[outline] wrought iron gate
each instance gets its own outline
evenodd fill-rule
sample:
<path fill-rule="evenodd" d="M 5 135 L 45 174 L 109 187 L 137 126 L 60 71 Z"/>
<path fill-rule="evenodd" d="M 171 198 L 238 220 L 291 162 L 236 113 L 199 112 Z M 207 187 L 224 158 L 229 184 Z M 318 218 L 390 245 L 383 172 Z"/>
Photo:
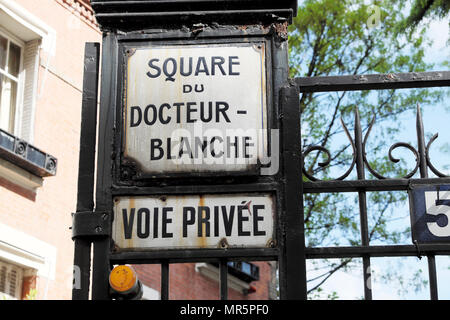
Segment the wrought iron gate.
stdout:
<path fill-rule="evenodd" d="M 99 44 L 88 44 L 86 48 L 80 162 L 77 211 L 74 215 L 73 234 L 75 245 L 73 299 L 88 299 L 91 258 L 91 246 L 93 247 L 92 294 L 93 299 L 108 299 L 108 271 L 116 263 L 152 263 L 161 265 L 161 300 L 169 299 L 169 269 L 171 263 L 206 261 L 218 263 L 220 267 L 220 299 L 227 299 L 227 275 L 228 261 L 244 260 L 251 261 L 278 260 L 279 264 L 280 299 L 306 299 L 306 259 L 362 257 L 364 271 L 370 270 L 370 257 L 407 256 L 427 256 L 428 261 L 431 299 L 437 299 L 437 281 L 435 255 L 450 255 L 450 243 L 377 246 L 370 245 L 368 236 L 367 205 L 366 193 L 372 191 L 410 190 L 413 185 L 427 185 L 450 184 L 450 179 L 432 165 L 429 155 L 429 149 L 437 135 L 426 144 L 420 108 L 417 113 L 417 126 L 418 148 L 402 142 L 395 144 L 390 148 L 405 147 L 412 151 L 416 157 L 416 167 L 404 177 L 399 179 L 388 179 L 377 173 L 370 165 L 366 157 L 365 146 L 369 131 L 364 137 L 357 109 L 355 113 L 355 128 L 353 137 L 344 125 L 353 150 L 353 157 L 350 168 L 340 177 L 331 181 L 320 181 L 304 169 L 302 159 L 315 150 L 331 155 L 323 146 L 310 147 L 301 154 L 299 94 L 303 92 L 315 92 L 450 86 L 450 72 L 437 72 L 307 78 L 297 78 L 294 82 L 287 84 L 278 83 L 279 93 L 279 109 L 275 113 L 280 121 L 281 142 L 280 155 L 283 174 L 279 180 L 268 179 L 257 183 L 259 190 L 275 190 L 279 194 L 283 215 L 279 216 L 277 231 L 280 237 L 279 246 L 274 248 L 225 250 L 204 252 L 200 251 L 143 253 L 129 252 L 111 254 L 109 209 L 111 198 L 111 161 L 113 134 L 112 125 L 114 113 L 105 107 L 100 115 L 99 159 L 97 171 L 102 171 L 97 182 L 97 195 L 95 209 L 93 195 L 96 136 L 96 125 L 99 59 Z M 361 246 L 305 248 L 303 212 L 303 193 L 328 193 L 332 192 L 354 192 L 358 194 L 361 232 Z M 117 65 L 117 56 L 103 66 L 102 87 L 113 91 L 117 80 L 112 66 Z M 364 272 L 364 291 L 366 299 L 372 299 L 370 272 Z M 115 92 L 101 92 L 104 106 L 114 105 Z M 117 45 L 109 35 L 103 45 L 103 51 L 117 51 Z M 211 186 L 191 188 L 183 192 L 210 192 Z M 240 190 L 254 190 L 255 186 L 248 183 L 240 185 Z M 357 180 L 345 180 L 356 166 Z M 172 186 L 164 190 L 179 194 L 181 189 Z M 366 169 L 377 179 L 366 180 Z M 215 192 L 234 191 L 232 185 Z M 428 178 L 429 169 L 439 178 Z M 144 191 L 158 193 L 157 186 Z M 310 180 L 302 183 L 302 172 Z M 411 178 L 419 170 L 421 179 Z M 128 192 L 140 193 L 137 189 L 130 188 Z M 121 192 L 120 188 L 112 192 Z"/>
<path fill-rule="evenodd" d="M 364 299 L 372 300 L 370 257 L 416 256 L 421 257 L 426 255 L 428 262 L 430 293 L 430 298 L 434 300 L 438 298 L 435 255 L 450 255 L 450 243 L 421 244 L 415 243 L 411 245 L 392 245 L 380 246 L 370 245 L 369 238 L 367 203 L 366 193 L 372 191 L 409 191 L 413 186 L 422 185 L 437 185 L 450 183 L 450 177 L 436 169 L 430 159 L 429 152 L 431 145 L 439 135 L 434 135 L 428 142 L 425 140 L 423 118 L 419 107 L 417 107 L 416 123 L 417 147 L 401 142 L 393 144 L 389 150 L 390 160 L 396 162 L 391 153 L 394 149 L 401 147 L 407 148 L 414 154 L 416 162 L 415 168 L 401 178 L 393 179 L 387 178 L 378 173 L 370 166 L 366 153 L 366 142 L 376 118 L 371 122 L 364 137 L 358 110 L 355 110 L 353 137 L 343 122 L 341 122 L 352 147 L 353 156 L 350 167 L 344 174 L 334 180 L 322 181 L 314 176 L 303 166 L 302 171 L 309 181 L 303 184 L 304 193 L 314 193 L 353 192 L 358 194 L 361 245 L 344 247 L 322 247 L 306 248 L 306 259 L 336 258 L 362 258 L 363 264 L 364 292 Z M 413 88 L 450 86 L 450 71 L 443 72 L 406 73 L 371 75 L 339 76 L 331 77 L 299 78 L 295 79 L 301 92 L 319 92 Z M 327 159 L 331 159 L 330 151 L 322 146 L 313 146 L 306 149 L 303 154 L 303 158 L 314 151 L 325 152 Z M 356 167 L 357 180 L 345 180 Z M 428 169 L 435 174 L 437 178 L 429 178 Z M 375 179 L 366 179 L 367 170 Z M 412 178 L 418 170 L 421 178 L 416 179 Z M 329 165 L 328 160 L 320 166 L 325 167 Z M 449 139 L 447 134 L 443 139 Z"/>

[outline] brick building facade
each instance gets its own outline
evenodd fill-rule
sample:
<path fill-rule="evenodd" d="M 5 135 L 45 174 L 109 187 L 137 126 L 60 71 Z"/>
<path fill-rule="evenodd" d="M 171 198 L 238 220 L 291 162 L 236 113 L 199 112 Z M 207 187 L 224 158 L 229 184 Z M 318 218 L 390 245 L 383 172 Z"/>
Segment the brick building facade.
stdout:
<path fill-rule="evenodd" d="M 88 0 L 0 0 L 0 243 L 0 298 L 70 299 L 72 286 L 73 262 L 73 242 L 71 238 L 71 212 L 75 212 L 76 200 L 83 74 L 83 59 L 85 42 L 101 42 L 102 34 L 97 24 Z M 192 264 L 171 265 L 170 274 L 171 280 L 170 285 L 171 299 L 218 299 L 218 277 L 212 264 Z M 232 276 L 229 282 L 229 298 L 234 299 L 267 299 L 275 297 L 273 282 L 275 269 L 271 263 L 259 262 L 259 280 L 248 283 Z M 146 298 L 158 300 L 160 284 L 159 266 L 135 266 L 146 289 Z"/>
<path fill-rule="evenodd" d="M 88 41 L 101 42 L 101 35 L 90 7 L 84 1 L 64 0 L 0 0 L 0 54 L 1 60 L 0 71 L 2 84 L 0 113 L 1 145 L 0 166 L 0 295 L 4 298 L 24 298 L 28 295 L 37 299 L 71 299 L 73 244 L 71 237 L 71 212 L 75 211 L 82 93 L 84 45 Z M 39 149 L 38 155 L 47 154 L 56 160 L 56 174 L 44 175 L 36 158 L 31 158 L 21 162 L 21 156 L 31 156 L 32 147 Z M 22 141 L 27 151 L 21 155 L 17 149 L 8 150 L 6 141 Z"/>
<path fill-rule="evenodd" d="M 212 300 L 219 299 L 219 271 L 218 267 L 208 263 L 186 263 L 182 264 L 171 264 L 169 274 L 169 299 L 174 300 Z M 262 300 L 277 299 L 276 285 L 275 281 L 276 277 L 275 273 L 276 267 L 275 262 L 254 262 L 253 265 L 259 269 L 257 280 L 250 279 L 240 275 L 232 274 L 229 270 L 228 281 L 228 300 Z M 144 299 L 153 296 L 158 298 L 160 294 L 148 288 L 155 288 L 159 290 L 161 283 L 161 273 L 159 265 L 135 265 L 133 266 L 144 286 Z"/>

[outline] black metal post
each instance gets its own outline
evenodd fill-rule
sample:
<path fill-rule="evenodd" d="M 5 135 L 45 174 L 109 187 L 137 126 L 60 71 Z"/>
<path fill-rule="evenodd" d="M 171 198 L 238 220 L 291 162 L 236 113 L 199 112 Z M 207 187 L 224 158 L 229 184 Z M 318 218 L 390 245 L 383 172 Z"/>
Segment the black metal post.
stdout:
<path fill-rule="evenodd" d="M 94 207 L 93 199 L 94 195 L 95 146 L 96 145 L 97 105 L 100 43 L 86 43 L 85 48 L 82 105 L 79 160 L 77 200 L 76 212 L 92 211 Z M 84 238 L 74 238 L 74 283 L 72 291 L 72 300 L 88 300 L 89 296 L 90 269 L 91 257 L 91 240 Z"/>
<path fill-rule="evenodd" d="M 220 283 L 220 299 L 223 300 L 227 300 L 228 298 L 228 270 L 227 259 L 221 259 L 220 262 L 219 266 L 220 278 L 219 285 Z"/>
<path fill-rule="evenodd" d="M 281 152 L 284 187 L 282 221 L 282 229 L 284 233 L 284 242 L 280 249 L 280 293 L 281 299 L 291 299 L 306 300 L 307 296 L 306 277 L 306 267 L 303 210 L 303 197 L 301 143 L 299 93 L 297 86 L 288 86 L 281 89 L 280 100 L 282 124 L 281 140 Z"/>
<path fill-rule="evenodd" d="M 161 300 L 169 300 L 169 263 L 167 262 L 163 262 L 161 265 Z"/>
<path fill-rule="evenodd" d="M 106 213 L 106 219 L 112 220 L 112 197 L 111 193 L 112 179 L 112 154 L 114 117 L 115 103 L 116 74 L 117 60 L 117 43 L 114 34 L 108 33 L 104 35 L 102 49 L 102 71 L 99 122 L 98 150 L 97 167 L 96 206 L 95 211 Z M 109 261 L 110 245 L 110 237 L 106 236 L 93 242 L 94 247 L 93 268 L 93 277 L 92 300 L 109 300 L 109 286 L 108 277 L 111 269 Z M 106 230 L 109 235 L 111 230 Z"/>
<path fill-rule="evenodd" d="M 357 176 L 358 180 L 365 180 L 364 158 L 363 151 L 362 129 L 361 126 L 359 112 L 357 108 L 355 111 L 355 135 L 356 157 Z M 367 207 L 366 191 L 360 190 L 358 193 L 360 217 L 360 224 L 361 242 L 362 246 L 369 246 Z M 365 300 L 372 300 L 371 270 L 370 257 L 366 255 L 362 256 L 363 262 L 364 291 Z"/>
<path fill-rule="evenodd" d="M 418 106 L 417 104 L 416 127 L 418 143 L 419 162 L 420 178 L 428 178 L 426 151 L 425 136 L 424 131 L 423 120 L 419 104 Z M 427 256 L 428 264 L 429 275 L 430 295 L 430 300 L 438 300 L 437 279 L 436 271 L 435 256 L 431 254 Z"/>
<path fill-rule="evenodd" d="M 417 105 L 416 126 L 418 145 L 419 161 L 420 177 L 423 178 L 428 178 L 427 163 L 426 156 L 426 152 L 423 121 L 421 112 L 420 107 L 421 106 Z"/>
<path fill-rule="evenodd" d="M 429 255 L 427 256 L 428 264 L 429 275 L 430 289 L 430 299 L 433 300 L 438 300 L 438 296 L 437 277 L 435 255 Z"/>

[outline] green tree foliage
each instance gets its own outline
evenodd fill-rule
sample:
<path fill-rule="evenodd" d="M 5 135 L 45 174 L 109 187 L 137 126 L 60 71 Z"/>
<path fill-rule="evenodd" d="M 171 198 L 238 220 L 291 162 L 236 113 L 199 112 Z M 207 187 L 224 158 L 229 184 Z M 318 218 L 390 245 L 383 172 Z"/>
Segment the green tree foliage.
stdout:
<path fill-rule="evenodd" d="M 405 18 L 405 3 L 401 1 L 375 1 L 369 5 L 364 0 L 301 0 L 297 16 L 290 27 L 290 77 L 311 77 L 336 75 L 387 74 L 401 72 L 420 72 L 430 70 L 432 66 L 424 62 L 424 49 L 432 43 L 426 39 L 424 27 L 413 33 L 396 34 L 394 30 Z M 396 142 L 393 137 L 403 128 L 396 122 L 398 117 L 420 104 L 437 103 L 441 97 L 439 92 L 426 89 L 359 91 L 327 93 L 301 93 L 300 106 L 302 114 L 302 133 L 304 149 L 312 145 L 318 145 L 332 150 L 330 166 L 323 168 L 317 164 L 328 159 L 324 152 L 317 152 L 305 158 L 305 167 L 308 173 L 326 180 L 336 178 L 349 167 L 352 157 L 351 145 L 343 133 L 340 117 L 351 132 L 354 122 L 354 112 L 358 107 L 364 131 L 376 115 L 376 127 L 371 134 L 366 149 L 371 166 L 382 175 L 392 178 L 404 176 L 408 171 L 410 163 L 403 159 L 397 164 L 390 161 L 385 149 Z M 357 194 L 305 194 L 304 200 L 305 230 L 307 246 L 361 245 Z M 409 227 L 405 226 L 395 229 L 389 228 L 393 221 L 400 218 L 395 215 L 395 209 L 406 201 L 407 195 L 403 192 L 368 192 L 369 214 L 369 235 L 371 243 L 394 244 L 409 238 Z M 325 263 L 310 262 L 317 275 L 310 279 L 310 296 L 317 296 L 319 287 L 338 270 L 353 268 L 355 264 L 349 259 L 342 259 L 338 262 L 324 261 L 328 268 L 321 270 Z M 356 179 L 355 172 L 346 179 Z M 366 173 L 366 178 L 374 178 Z"/>
<path fill-rule="evenodd" d="M 401 27 L 405 27 L 414 29 L 425 17 L 436 18 L 441 19 L 446 17 L 450 11 L 450 1 L 446 0 L 415 0 L 411 8 L 409 15 L 401 25 Z"/>

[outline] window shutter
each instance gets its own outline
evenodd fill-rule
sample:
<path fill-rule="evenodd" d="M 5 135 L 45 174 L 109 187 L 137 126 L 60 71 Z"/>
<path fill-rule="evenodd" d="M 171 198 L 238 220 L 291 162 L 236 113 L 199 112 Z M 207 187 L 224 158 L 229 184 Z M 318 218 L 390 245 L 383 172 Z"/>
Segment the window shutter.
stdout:
<path fill-rule="evenodd" d="M 20 299 L 21 297 L 22 285 L 23 271 L 21 268 L 11 264 L 0 261 L 0 298 L 2 297 L 16 299 Z"/>
<path fill-rule="evenodd" d="M 25 44 L 23 60 L 23 68 L 25 72 L 25 77 L 23 85 L 23 108 L 21 109 L 20 122 L 20 133 L 18 134 L 20 138 L 32 143 L 33 139 L 35 107 L 36 102 L 39 64 L 39 50 L 41 41 L 39 38 L 34 40 L 30 41 Z"/>

